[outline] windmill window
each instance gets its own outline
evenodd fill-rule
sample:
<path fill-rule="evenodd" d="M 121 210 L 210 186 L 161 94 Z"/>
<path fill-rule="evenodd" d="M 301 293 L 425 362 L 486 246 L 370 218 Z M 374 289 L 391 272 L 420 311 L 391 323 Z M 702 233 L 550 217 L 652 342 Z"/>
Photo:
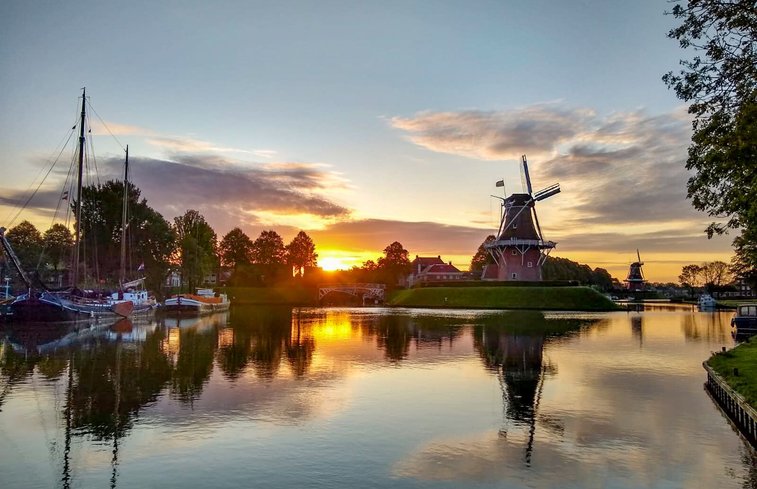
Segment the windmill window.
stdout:
<path fill-rule="evenodd" d="M 517 255 L 517 250 L 513 249 L 512 251 L 512 255 Z"/>
<path fill-rule="evenodd" d="M 527 266 L 530 268 L 534 267 L 533 266 L 533 264 L 530 260 L 528 263 L 527 261 Z"/>
<path fill-rule="evenodd" d="M 511 278 L 513 279 L 517 279 L 517 273 L 512 273 L 512 274 Z"/>
<path fill-rule="evenodd" d="M 513 229 L 517 229 L 518 226 L 517 223 L 513 223 Z"/>

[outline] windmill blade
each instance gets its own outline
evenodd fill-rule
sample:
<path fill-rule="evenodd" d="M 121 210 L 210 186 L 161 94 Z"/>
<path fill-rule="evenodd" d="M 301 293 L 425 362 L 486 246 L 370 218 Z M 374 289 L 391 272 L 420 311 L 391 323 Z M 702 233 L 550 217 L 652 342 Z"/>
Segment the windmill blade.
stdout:
<path fill-rule="evenodd" d="M 528 169 L 528 167 L 526 155 L 522 155 L 522 169 L 526 185 L 526 190 L 529 195 L 533 194 L 532 193 L 532 188 L 529 174 Z"/>
<path fill-rule="evenodd" d="M 540 201 L 552 196 L 560 192 L 561 191 L 559 183 L 556 183 L 535 193 L 532 198 L 536 201 Z"/>

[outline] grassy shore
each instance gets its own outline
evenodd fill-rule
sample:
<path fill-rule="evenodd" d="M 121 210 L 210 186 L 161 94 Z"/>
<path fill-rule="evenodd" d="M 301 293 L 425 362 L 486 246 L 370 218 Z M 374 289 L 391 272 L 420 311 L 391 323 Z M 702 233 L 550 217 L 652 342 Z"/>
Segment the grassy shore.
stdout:
<path fill-rule="evenodd" d="M 708 365 L 720 375 L 734 390 L 740 394 L 749 402 L 751 406 L 757 408 L 757 337 L 752 337 L 749 341 L 725 352 L 716 353 L 707 361 Z M 734 369 L 738 371 L 736 376 Z"/>
<path fill-rule="evenodd" d="M 233 304 L 285 305 L 302 306 L 317 305 L 317 292 L 311 288 L 300 287 L 296 286 L 280 286 L 278 287 L 228 287 L 225 290 Z"/>
<path fill-rule="evenodd" d="M 429 287 L 414 289 L 400 290 L 392 294 L 388 301 L 388 305 L 408 307 L 452 308 L 509 309 L 544 310 L 593 311 L 610 311 L 620 309 L 617 305 L 605 296 L 588 287 Z"/>

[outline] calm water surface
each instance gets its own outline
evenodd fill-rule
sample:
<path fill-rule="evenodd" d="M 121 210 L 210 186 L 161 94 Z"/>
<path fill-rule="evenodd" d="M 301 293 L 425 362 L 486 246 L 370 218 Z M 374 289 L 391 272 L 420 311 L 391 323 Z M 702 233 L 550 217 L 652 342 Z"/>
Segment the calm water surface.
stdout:
<path fill-rule="evenodd" d="M 333 488 L 476 487 L 655 488 L 756 487 L 755 453 L 736 434 L 703 389 L 705 377 L 701 364 L 711 352 L 732 344 L 729 313 L 701 313 L 682 308 L 599 314 L 343 309 L 234 308 L 230 313 L 194 319 L 162 319 L 69 331 L 40 331 L 17 325 L 7 331 L 0 354 L 0 486 L 4 488 L 157 488 L 314 487 Z"/>

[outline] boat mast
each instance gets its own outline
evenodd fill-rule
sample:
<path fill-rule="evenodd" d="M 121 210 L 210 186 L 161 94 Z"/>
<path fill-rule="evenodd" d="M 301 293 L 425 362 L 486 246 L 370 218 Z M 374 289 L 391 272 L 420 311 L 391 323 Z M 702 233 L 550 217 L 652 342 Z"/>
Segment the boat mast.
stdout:
<path fill-rule="evenodd" d="M 124 178 L 123 183 L 124 189 L 122 210 L 121 237 L 120 266 L 120 286 L 125 282 L 126 243 L 127 216 L 128 196 L 128 144 L 126 147 L 126 157 L 124 167 Z"/>
<path fill-rule="evenodd" d="M 87 88 L 83 88 L 80 128 L 78 166 L 78 172 L 77 191 L 75 209 L 76 222 L 74 248 L 73 267 L 71 278 L 71 285 L 76 286 L 79 281 L 79 262 L 80 248 L 81 226 L 82 190 L 83 162 L 85 147 L 86 89 Z"/>

